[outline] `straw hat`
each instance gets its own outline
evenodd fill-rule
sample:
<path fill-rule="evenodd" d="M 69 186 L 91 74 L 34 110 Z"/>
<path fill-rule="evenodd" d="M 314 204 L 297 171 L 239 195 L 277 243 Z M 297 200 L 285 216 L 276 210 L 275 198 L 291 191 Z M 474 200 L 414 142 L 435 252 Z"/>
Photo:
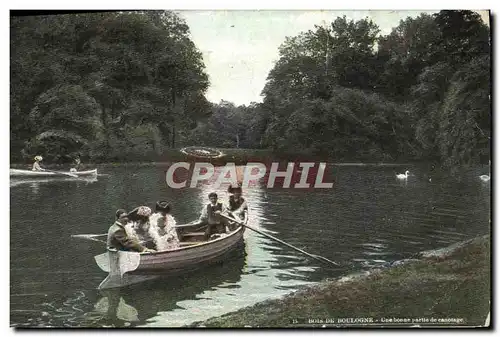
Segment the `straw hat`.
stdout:
<path fill-rule="evenodd" d="M 155 208 L 155 211 L 158 212 L 162 212 L 169 213 L 171 208 L 170 204 L 166 201 L 157 201 Z"/>

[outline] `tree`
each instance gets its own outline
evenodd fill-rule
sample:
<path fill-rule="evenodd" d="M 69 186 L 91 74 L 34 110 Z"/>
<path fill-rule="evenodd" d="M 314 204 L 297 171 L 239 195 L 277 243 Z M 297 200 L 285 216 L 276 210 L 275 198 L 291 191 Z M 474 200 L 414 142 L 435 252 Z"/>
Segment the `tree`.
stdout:
<path fill-rule="evenodd" d="M 113 151 L 113 146 L 134 142 L 135 137 L 143 137 L 144 132 L 131 132 L 129 127 L 137 127 L 142 130 L 155 130 L 152 135 L 159 131 L 162 145 L 175 146 L 175 134 L 195 126 L 197 120 L 205 118 L 210 111 L 204 93 L 208 85 L 208 76 L 204 73 L 203 57 L 189 37 L 189 29 L 183 20 L 174 13 L 165 11 L 141 12 L 117 12 L 40 16 L 11 18 L 11 80 L 12 113 L 11 124 L 13 153 L 31 156 L 33 151 L 38 151 L 34 145 L 40 142 L 39 135 L 50 130 L 70 130 L 81 139 L 87 140 L 89 144 L 81 147 L 78 151 L 87 151 L 87 155 L 106 160 L 120 151 Z M 91 137 L 82 125 L 95 125 Z M 45 137 L 44 141 L 49 149 L 54 137 Z M 156 141 L 150 143 L 151 149 L 159 149 Z M 137 151 L 140 156 L 145 151 Z M 61 158 L 71 156 L 61 154 Z M 80 112 L 84 118 L 80 121 Z M 58 148 L 65 151 L 70 149 Z"/>
<path fill-rule="evenodd" d="M 409 110 L 412 120 L 415 125 L 415 134 L 416 140 L 419 145 L 420 150 L 418 155 L 423 158 L 439 158 L 439 152 L 436 138 L 438 133 L 439 115 L 441 110 L 442 102 L 449 84 L 448 79 L 452 76 L 453 71 L 447 63 L 441 62 L 425 68 L 423 72 L 419 75 L 417 84 L 411 88 L 411 100 L 409 104 Z"/>
<path fill-rule="evenodd" d="M 414 19 L 410 17 L 400 21 L 399 25 L 393 29 L 389 35 L 380 37 L 378 41 L 378 56 L 381 61 L 385 63 L 383 72 L 380 77 L 377 91 L 392 99 L 403 100 L 410 95 L 410 89 L 416 82 L 418 76 L 425 67 L 433 64 L 440 35 L 438 27 L 433 17 L 427 14 L 423 13 Z"/>
<path fill-rule="evenodd" d="M 437 43 L 437 50 L 434 56 L 435 59 L 444 60 L 457 69 L 459 65 L 470 62 L 473 59 L 490 53 L 489 29 L 482 20 L 479 14 L 475 12 L 467 10 L 444 10 L 434 15 L 435 21 L 439 29 L 440 35 Z"/>
<path fill-rule="evenodd" d="M 490 94 L 490 61 L 489 56 L 483 56 L 475 59 L 454 74 L 443 102 L 442 111 L 439 117 L 439 130 L 437 138 L 442 158 L 445 166 L 450 167 L 461 165 L 468 165 L 486 163 L 490 156 L 490 113 L 491 109 Z"/>

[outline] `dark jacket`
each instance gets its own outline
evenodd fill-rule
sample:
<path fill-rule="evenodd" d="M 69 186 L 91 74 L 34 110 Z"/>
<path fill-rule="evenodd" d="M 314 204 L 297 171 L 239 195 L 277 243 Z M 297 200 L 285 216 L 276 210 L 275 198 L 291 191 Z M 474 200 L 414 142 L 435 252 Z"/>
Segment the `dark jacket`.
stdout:
<path fill-rule="evenodd" d="M 202 213 L 200 217 L 200 221 L 203 223 L 212 225 L 224 223 L 220 215 L 215 214 L 216 211 L 220 211 L 222 212 L 224 211 L 224 207 L 222 203 L 218 203 L 215 205 L 211 205 L 213 204 L 209 203 L 202 209 Z"/>
<path fill-rule="evenodd" d="M 138 241 L 133 238 L 130 238 L 127 234 L 125 229 L 123 225 L 117 221 L 110 227 L 108 231 L 107 244 L 108 249 L 113 249 L 125 251 L 133 251 L 140 252 L 144 251 L 145 247 L 141 245 Z"/>
<path fill-rule="evenodd" d="M 233 212 L 241 208 L 242 208 L 241 211 L 247 211 L 248 209 L 247 205 L 244 198 L 242 197 L 239 198 L 237 201 L 233 194 L 229 198 L 229 211 Z"/>

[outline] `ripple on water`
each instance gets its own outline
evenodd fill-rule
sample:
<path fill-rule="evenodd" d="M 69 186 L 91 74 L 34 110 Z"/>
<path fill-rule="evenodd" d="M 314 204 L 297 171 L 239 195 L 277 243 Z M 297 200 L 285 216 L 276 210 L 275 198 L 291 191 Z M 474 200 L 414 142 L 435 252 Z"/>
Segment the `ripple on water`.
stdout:
<path fill-rule="evenodd" d="M 245 256 L 190 276 L 178 278 L 176 282 L 158 282 L 122 292 L 112 300 L 94 290 L 104 276 L 94 264 L 93 257 L 103 250 L 97 243 L 68 244 L 71 234 L 102 233 L 113 219 L 113 205 L 129 208 L 142 204 L 153 205 L 158 200 L 167 198 L 175 203 L 176 219 L 190 221 L 198 215 L 200 206 L 205 202 L 210 187 L 204 186 L 199 189 L 169 190 L 157 186 L 164 186 L 164 171 L 160 176 L 156 168 L 141 168 L 133 181 L 129 178 L 130 168 L 113 170 L 113 174 L 90 185 L 74 185 L 72 189 L 60 184 L 39 185 L 33 194 L 30 188 L 11 189 L 11 325 L 16 326 L 79 326 L 102 327 L 144 326 L 153 327 L 178 326 L 224 314 L 267 299 L 276 298 L 326 278 L 343 277 L 342 272 L 333 271 L 320 263 L 249 230 L 245 232 Z M 362 273 L 423 250 L 438 248 L 489 231 L 490 199 L 483 186 L 475 179 L 458 184 L 444 176 L 430 184 L 418 178 L 429 173 L 407 165 L 415 176 L 405 185 L 394 180 L 395 169 L 390 167 L 337 165 L 333 168 L 334 188 L 330 190 L 300 192 L 288 190 L 267 190 L 260 185 L 245 192 L 250 208 L 250 225 L 314 254 L 318 254 L 345 265 L 352 265 L 355 272 Z M 27 239 L 34 243 L 28 247 L 21 243 Z M 118 308 L 108 315 L 113 302 Z M 221 189 L 221 198 L 227 198 L 226 190 Z"/>

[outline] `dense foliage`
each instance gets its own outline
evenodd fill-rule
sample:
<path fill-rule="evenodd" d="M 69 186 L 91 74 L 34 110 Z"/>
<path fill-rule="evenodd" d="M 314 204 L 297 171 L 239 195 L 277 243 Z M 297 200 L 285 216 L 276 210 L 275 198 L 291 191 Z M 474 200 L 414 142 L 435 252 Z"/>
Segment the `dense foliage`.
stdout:
<path fill-rule="evenodd" d="M 140 12 L 101 13 L 11 18 L 11 158 L 17 160 L 39 153 L 53 160 L 66 160 L 76 154 L 102 160 L 147 158 L 177 144 L 243 148 L 267 148 L 279 152 L 297 152 L 329 157 L 334 160 L 435 160 L 448 167 L 486 163 L 490 156 L 490 32 L 477 13 L 470 11 L 445 11 L 403 20 L 386 36 L 380 35 L 379 27 L 369 19 L 354 21 L 340 16 L 329 24 L 287 38 L 279 49 L 279 58 L 270 72 L 262 92 L 264 102 L 238 106 L 230 102 L 210 103 L 203 97 L 208 84 L 201 55 L 191 40 L 187 24 L 172 12 L 149 11 Z"/>
<path fill-rule="evenodd" d="M 212 145 L 251 147 L 268 147 L 281 152 L 303 152 L 337 159 L 384 160 L 435 160 L 447 166 L 487 163 L 490 153 L 490 53 L 489 30 L 478 14 L 470 11 L 442 11 L 432 16 L 425 14 L 404 20 L 386 36 L 380 36 L 378 26 L 368 19 L 354 21 L 339 17 L 326 27 L 317 26 L 294 37 L 288 37 L 279 49 L 280 57 L 269 74 L 263 91 L 264 103 L 238 107 L 225 102 L 214 106 L 212 118 L 196 130 L 193 140 Z"/>
<path fill-rule="evenodd" d="M 50 161 L 68 161 L 77 156 L 99 160 L 143 159 L 160 154 L 165 147 L 175 146 L 176 135 L 196 126 L 196 121 L 209 112 L 209 105 L 204 96 L 208 83 L 201 54 L 190 39 L 188 25 L 174 13 L 161 11 L 142 12 L 114 12 L 37 16 L 11 16 L 11 160 L 20 160 L 40 153 Z"/>

